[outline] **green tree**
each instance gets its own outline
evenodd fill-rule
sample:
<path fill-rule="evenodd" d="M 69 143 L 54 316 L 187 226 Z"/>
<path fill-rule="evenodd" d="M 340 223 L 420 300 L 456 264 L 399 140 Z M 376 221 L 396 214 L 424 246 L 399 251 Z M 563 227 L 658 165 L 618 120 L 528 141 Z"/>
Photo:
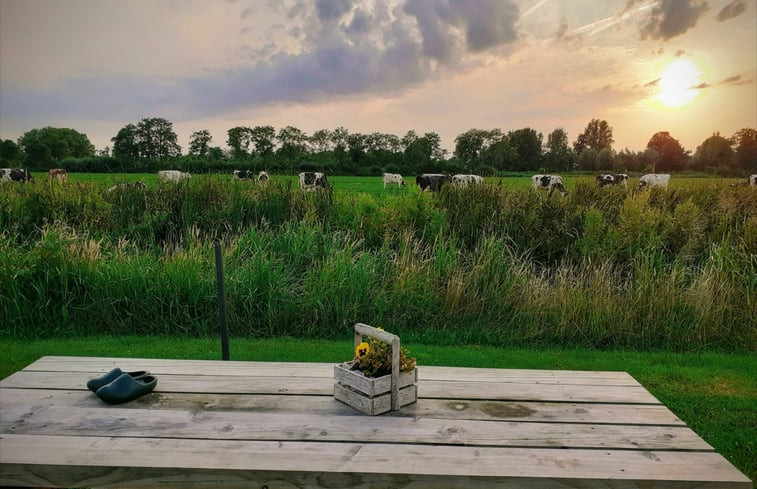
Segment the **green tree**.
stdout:
<path fill-rule="evenodd" d="M 550 170 L 571 170 L 573 166 L 574 162 L 573 154 L 570 148 L 567 133 L 563 128 L 557 128 L 548 135 L 546 145 L 547 151 L 544 156 L 545 166 Z"/>
<path fill-rule="evenodd" d="M 463 163 L 464 167 L 472 171 L 479 163 L 479 158 L 486 148 L 486 143 L 489 131 L 478 129 L 471 129 L 460 134 L 455 139 L 455 148 L 453 153 L 455 157 Z"/>
<path fill-rule="evenodd" d="M 647 145 L 647 149 L 655 150 L 660 155 L 657 163 L 653 168 L 653 172 L 657 173 L 665 171 L 679 171 L 684 169 L 687 159 L 687 154 L 679 142 L 666 131 L 656 133 L 652 136 Z"/>
<path fill-rule="evenodd" d="M 319 129 L 314 132 L 309 139 L 309 142 L 314 153 L 324 153 L 328 151 L 332 148 L 332 133 L 327 129 Z"/>
<path fill-rule="evenodd" d="M 248 152 L 251 141 L 251 130 L 249 127 L 239 126 L 231 128 L 227 131 L 227 144 L 231 149 L 231 155 L 232 159 L 243 160 L 248 156 Z"/>
<path fill-rule="evenodd" d="M 251 130 L 249 132 L 249 138 L 255 149 L 255 154 L 264 159 L 268 158 L 274 152 L 276 141 L 276 132 L 273 126 L 267 125 L 262 126 L 256 126 Z"/>
<path fill-rule="evenodd" d="M 739 168 L 746 170 L 747 174 L 757 174 L 757 130 L 753 128 L 743 128 L 735 133 L 730 139 L 732 143 L 736 148 L 735 150 L 736 156 L 735 160 Z"/>
<path fill-rule="evenodd" d="M 542 133 L 537 133 L 533 128 L 525 128 L 508 132 L 508 138 L 511 146 L 517 151 L 518 159 L 514 170 L 529 170 L 534 171 L 542 166 L 542 147 L 543 137 Z"/>
<path fill-rule="evenodd" d="M 21 154 L 20 148 L 13 140 L 8 139 L 2 141 L 0 144 L 0 165 L 9 167 L 15 165 L 20 162 Z"/>
<path fill-rule="evenodd" d="M 703 170 L 709 167 L 714 168 L 719 167 L 731 167 L 734 162 L 734 152 L 728 139 L 720 135 L 720 133 L 716 132 L 705 140 L 697 149 L 692 160 L 692 168 L 699 170 Z"/>
<path fill-rule="evenodd" d="M 334 156 L 340 169 L 345 167 L 347 160 L 347 151 L 348 145 L 347 140 L 349 133 L 345 128 L 340 126 L 335 129 L 331 132 L 331 141 L 333 146 Z"/>
<path fill-rule="evenodd" d="M 578 154 L 585 149 L 592 148 L 598 152 L 604 149 L 611 149 L 612 143 L 614 142 L 612 129 L 606 120 L 592 119 L 588 124 L 584 132 L 580 134 L 574 144 L 574 151 Z"/>
<path fill-rule="evenodd" d="M 70 157 L 79 158 L 93 156 L 95 149 L 86 135 L 70 128 L 62 128 L 46 127 L 42 129 L 34 129 L 25 133 L 19 140 L 18 145 L 26 156 L 26 165 L 42 169 L 49 169 L 59 160 Z"/>
<path fill-rule="evenodd" d="M 291 173 L 293 170 L 293 164 L 295 160 L 299 158 L 307 152 L 306 141 L 307 143 L 307 135 L 297 128 L 293 126 L 287 126 L 280 129 L 277 135 L 279 145 L 278 154 L 286 159 Z"/>
<path fill-rule="evenodd" d="M 190 141 L 189 154 L 203 157 L 207 156 L 210 148 L 210 144 L 212 140 L 212 136 L 208 130 L 201 130 L 193 133 L 190 137 Z"/>
<path fill-rule="evenodd" d="M 116 136 L 111 139 L 113 146 L 112 153 L 115 158 L 122 161 L 132 161 L 136 160 L 140 157 L 138 141 L 137 128 L 135 125 L 130 123 L 120 129 Z"/>
<path fill-rule="evenodd" d="M 599 154 L 595 149 L 591 148 L 586 148 L 577 156 L 577 165 L 579 170 L 584 171 L 597 171 L 599 168 Z"/>
<path fill-rule="evenodd" d="M 181 155 L 181 149 L 177 142 L 177 135 L 174 133 L 171 122 L 164 118 L 143 118 L 137 125 L 137 143 L 139 147 L 140 157 L 148 159 L 163 159 Z"/>

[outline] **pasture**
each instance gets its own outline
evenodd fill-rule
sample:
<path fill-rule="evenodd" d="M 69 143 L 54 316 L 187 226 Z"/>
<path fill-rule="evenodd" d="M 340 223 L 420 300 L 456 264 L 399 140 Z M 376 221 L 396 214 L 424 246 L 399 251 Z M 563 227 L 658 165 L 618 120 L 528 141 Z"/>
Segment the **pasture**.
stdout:
<path fill-rule="evenodd" d="M 1 334 L 17 337 L 105 334 L 212 335 L 217 321 L 212 245 L 218 239 L 224 247 L 230 329 L 234 335 L 258 337 L 288 336 L 335 339 L 347 336 L 352 323 L 365 319 L 389 327 L 412 340 L 440 344 L 543 345 L 554 344 L 601 348 L 755 350 L 757 339 L 752 323 L 755 313 L 757 230 L 757 191 L 716 179 L 672 179 L 669 190 L 627 191 L 622 188 L 597 188 L 592 175 L 566 176 L 567 197 L 529 189 L 529 176 L 489 179 L 487 185 L 462 189 L 449 188 L 437 195 L 421 194 L 414 185 L 383 189 L 380 177 L 331 177 L 335 192 L 301 193 L 292 177 L 277 177 L 267 186 L 232 180 L 230 175 L 198 175 L 180 185 L 159 185 L 147 175 L 72 175 L 67 183 L 39 181 L 31 185 L 0 185 L 0 277 L 4 293 L 0 296 Z M 145 180 L 147 188 L 106 192 L 107 185 L 126 181 Z"/>

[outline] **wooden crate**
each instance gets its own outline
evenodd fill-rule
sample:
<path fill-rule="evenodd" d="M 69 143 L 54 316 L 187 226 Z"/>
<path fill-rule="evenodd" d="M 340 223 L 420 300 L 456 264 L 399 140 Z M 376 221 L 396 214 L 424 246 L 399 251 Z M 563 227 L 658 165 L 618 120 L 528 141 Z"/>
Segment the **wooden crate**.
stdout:
<path fill-rule="evenodd" d="M 348 362 L 334 366 L 334 397 L 344 403 L 367 415 L 375 415 L 398 410 L 403 406 L 417 402 L 417 369 L 407 372 L 400 372 L 399 358 L 400 346 L 399 337 L 358 322 L 355 326 L 355 347 L 361 342 L 364 336 L 372 337 L 392 345 L 392 373 L 378 378 L 366 377 L 361 371 L 351 370 L 354 362 Z"/>

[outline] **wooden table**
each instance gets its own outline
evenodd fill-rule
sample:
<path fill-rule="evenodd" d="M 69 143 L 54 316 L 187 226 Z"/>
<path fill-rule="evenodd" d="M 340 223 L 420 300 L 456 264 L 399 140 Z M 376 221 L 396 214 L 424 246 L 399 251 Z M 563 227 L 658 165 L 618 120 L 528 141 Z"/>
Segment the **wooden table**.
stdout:
<path fill-rule="evenodd" d="M 752 488 L 751 482 L 690 429 L 627 373 L 430 367 L 419 366 L 419 402 L 394 413 L 376 417 L 362 415 L 333 399 L 333 364 L 236 362 L 68 357 L 44 357 L 0 382 L 0 485 L 84 487 L 206 487 L 283 488 L 306 487 L 355 488 L 468 488 L 472 487 L 541 488 Z M 86 381 L 116 366 L 126 370 L 151 370 L 159 379 L 155 392 L 119 406 L 106 405 L 84 387 Z"/>

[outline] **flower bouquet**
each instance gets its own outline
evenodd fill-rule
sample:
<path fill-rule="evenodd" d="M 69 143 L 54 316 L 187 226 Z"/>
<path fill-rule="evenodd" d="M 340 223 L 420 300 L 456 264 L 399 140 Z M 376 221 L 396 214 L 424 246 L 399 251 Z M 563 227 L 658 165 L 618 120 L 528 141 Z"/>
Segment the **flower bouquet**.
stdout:
<path fill-rule="evenodd" d="M 335 398 L 368 415 L 375 415 L 394 410 L 417 401 L 417 371 L 415 367 L 415 358 L 408 357 L 408 352 L 401 347 L 399 337 L 377 328 L 359 323 L 354 326 L 355 332 L 355 356 L 353 360 L 335 366 L 334 373 L 335 382 L 334 389 Z M 368 341 L 364 341 L 363 336 L 368 337 Z"/>

